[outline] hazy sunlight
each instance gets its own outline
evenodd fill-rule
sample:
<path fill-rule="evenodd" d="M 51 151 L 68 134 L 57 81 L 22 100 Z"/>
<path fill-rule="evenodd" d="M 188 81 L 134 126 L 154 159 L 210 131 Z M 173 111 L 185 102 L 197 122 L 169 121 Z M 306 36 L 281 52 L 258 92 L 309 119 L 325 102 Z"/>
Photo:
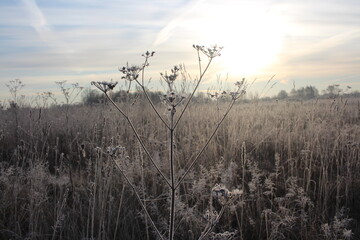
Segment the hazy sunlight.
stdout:
<path fill-rule="evenodd" d="M 285 33 L 285 24 L 283 20 L 274 13 L 265 11 L 267 10 L 257 5 L 244 5 L 234 9 L 234 6 L 228 7 L 222 4 L 222 7 L 216 9 L 216 18 L 212 19 L 210 23 L 202 26 L 206 26 L 203 30 L 204 38 L 206 42 L 212 41 L 224 46 L 221 62 L 222 62 L 221 69 L 232 75 L 246 76 L 255 74 L 264 67 L 276 61 L 278 54 L 282 47 L 283 37 Z M 221 18 L 221 21 L 216 20 Z"/>

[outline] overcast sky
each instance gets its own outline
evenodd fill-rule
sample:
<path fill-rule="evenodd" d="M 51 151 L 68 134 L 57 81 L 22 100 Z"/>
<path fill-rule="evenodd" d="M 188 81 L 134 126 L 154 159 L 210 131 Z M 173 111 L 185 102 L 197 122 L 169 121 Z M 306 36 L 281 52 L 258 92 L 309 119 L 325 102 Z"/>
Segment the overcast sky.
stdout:
<path fill-rule="evenodd" d="M 193 44 L 210 45 L 217 44 L 224 47 L 222 56 L 215 61 L 213 67 L 206 78 L 202 90 L 216 84 L 215 80 L 220 73 L 224 80 L 228 73 L 228 83 L 245 77 L 251 81 L 258 78 L 251 90 L 260 92 L 268 79 L 276 73 L 273 81 L 278 83 L 268 93 L 273 96 L 281 89 L 289 91 L 295 83 L 296 87 L 312 85 L 321 90 L 332 84 L 338 84 L 342 87 L 350 86 L 355 90 L 360 90 L 360 0 L 319 0 L 315 1 L 299 0 L 285 1 L 255 0 L 251 1 L 237 0 L 62 0 L 0 0 L 0 98 L 8 97 L 8 90 L 4 85 L 10 80 L 21 79 L 26 85 L 21 93 L 28 95 L 56 89 L 55 81 L 67 80 L 70 84 L 77 82 L 86 87 L 90 86 L 90 81 L 121 80 L 121 75 L 117 69 L 127 64 L 141 64 L 141 54 L 147 50 L 156 52 L 149 69 L 147 76 L 152 78 L 152 89 L 162 89 L 158 83 L 159 73 L 168 70 L 175 64 L 185 64 L 190 74 L 194 77 L 198 74 L 196 53 L 192 47 Z"/>

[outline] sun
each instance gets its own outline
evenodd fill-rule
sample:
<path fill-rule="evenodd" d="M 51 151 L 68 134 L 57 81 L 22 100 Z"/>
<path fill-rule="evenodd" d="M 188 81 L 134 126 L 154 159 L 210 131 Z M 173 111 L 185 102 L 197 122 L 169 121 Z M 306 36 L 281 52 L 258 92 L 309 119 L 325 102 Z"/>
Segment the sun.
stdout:
<path fill-rule="evenodd" d="M 222 52 L 220 68 L 233 76 L 243 76 L 256 75 L 264 68 L 270 64 L 275 62 L 282 48 L 283 39 L 285 35 L 285 27 L 284 20 L 273 12 L 263 6 L 252 4 L 253 5 L 226 4 L 203 7 L 207 12 L 202 15 L 199 13 L 201 21 L 197 24 L 199 31 L 198 35 L 202 35 L 203 41 L 210 43 L 215 43 L 224 47 Z"/>

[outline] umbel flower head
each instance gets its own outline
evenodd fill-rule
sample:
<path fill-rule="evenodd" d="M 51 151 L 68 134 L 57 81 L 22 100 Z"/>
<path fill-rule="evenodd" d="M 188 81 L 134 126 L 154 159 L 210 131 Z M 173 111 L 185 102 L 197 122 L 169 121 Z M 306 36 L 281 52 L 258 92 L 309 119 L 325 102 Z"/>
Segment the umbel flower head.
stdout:
<path fill-rule="evenodd" d="M 103 92 L 105 93 L 109 91 L 114 89 L 118 82 L 113 82 L 111 79 L 111 82 L 103 81 L 99 82 L 101 81 L 95 82 L 96 81 L 91 82 L 91 85 L 93 85 Z"/>
<path fill-rule="evenodd" d="M 171 70 L 171 74 L 166 73 L 168 72 L 162 73 L 160 73 L 161 76 L 164 81 L 168 84 L 170 91 L 174 91 L 173 90 L 174 83 L 179 74 L 180 69 L 181 69 L 180 67 L 175 65 Z"/>
<path fill-rule="evenodd" d="M 230 97 L 231 95 L 232 100 L 236 100 L 240 98 L 242 96 L 246 94 L 246 90 L 247 86 L 245 78 L 244 77 L 241 81 L 237 81 L 235 84 L 236 88 L 237 88 L 236 91 L 232 92 L 230 92 Z"/>
<path fill-rule="evenodd" d="M 164 104 L 168 106 L 168 110 L 174 110 L 174 108 L 180 104 L 186 97 L 175 92 L 176 91 L 172 91 L 168 93 L 161 96 L 160 97 L 160 98 Z"/>
<path fill-rule="evenodd" d="M 221 55 L 221 53 L 220 53 L 223 48 L 216 45 L 210 46 L 212 47 L 207 47 L 199 45 L 193 45 L 194 48 L 199 52 L 201 52 L 207 56 L 211 59 Z"/>
<path fill-rule="evenodd" d="M 208 93 L 207 93 L 210 98 L 213 99 L 218 100 L 222 98 L 225 98 L 227 94 L 227 92 L 225 91 L 214 91 L 208 90 Z"/>
<path fill-rule="evenodd" d="M 152 57 L 155 53 L 155 51 L 152 51 L 151 54 L 148 50 L 147 52 L 141 55 L 146 58 Z"/>
<path fill-rule="evenodd" d="M 129 66 L 128 62 L 125 67 L 119 68 L 119 71 L 125 75 L 121 78 L 129 81 L 131 81 L 130 82 L 138 80 L 140 74 L 144 69 L 145 67 L 149 66 L 148 60 L 149 58 L 154 56 L 155 52 L 153 50 L 152 52 L 146 51 L 147 52 L 141 55 L 146 58 L 145 62 L 141 65 L 135 65 Z"/>
<path fill-rule="evenodd" d="M 127 62 L 127 65 L 119 69 L 120 72 L 124 74 L 124 76 L 122 76 L 122 80 L 123 79 L 130 81 L 130 82 L 138 79 L 140 72 L 144 69 L 145 65 L 141 66 L 132 65 L 134 66 L 129 66 Z"/>

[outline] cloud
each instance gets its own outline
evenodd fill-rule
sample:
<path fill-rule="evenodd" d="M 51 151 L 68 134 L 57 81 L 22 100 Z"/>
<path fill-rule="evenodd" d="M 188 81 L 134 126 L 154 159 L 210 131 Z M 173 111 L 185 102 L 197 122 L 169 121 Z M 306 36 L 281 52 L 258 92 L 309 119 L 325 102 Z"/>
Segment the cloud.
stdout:
<path fill-rule="evenodd" d="M 46 19 L 42 12 L 38 6 L 35 0 L 21 0 L 21 2 L 24 7 L 28 13 L 29 18 L 31 26 L 41 35 L 43 35 L 45 33 L 50 31 L 49 27 L 48 27 Z"/>
<path fill-rule="evenodd" d="M 175 29 L 182 24 L 182 23 L 189 14 L 194 10 L 201 6 L 201 4 L 206 0 L 197 0 L 193 2 L 192 2 L 182 10 L 182 13 L 175 17 L 164 27 L 161 30 L 157 35 L 156 39 L 154 43 L 154 47 L 160 45 L 165 42 L 172 36 Z"/>
<path fill-rule="evenodd" d="M 37 4 L 36 0 L 21 0 L 22 5 L 28 16 L 29 23 L 37 33 L 41 40 L 53 49 L 53 50 L 58 51 L 71 53 L 73 51 L 61 38 L 51 27 L 48 22 L 43 12 Z"/>
<path fill-rule="evenodd" d="M 322 39 L 317 41 L 313 40 L 306 42 L 304 45 L 297 48 L 294 48 L 294 50 L 290 50 L 290 55 L 292 55 L 296 57 L 301 57 L 309 55 L 314 55 L 325 52 L 330 51 L 335 48 L 348 43 L 356 39 L 360 39 L 360 28 L 356 28 L 349 31 L 341 32 Z"/>

